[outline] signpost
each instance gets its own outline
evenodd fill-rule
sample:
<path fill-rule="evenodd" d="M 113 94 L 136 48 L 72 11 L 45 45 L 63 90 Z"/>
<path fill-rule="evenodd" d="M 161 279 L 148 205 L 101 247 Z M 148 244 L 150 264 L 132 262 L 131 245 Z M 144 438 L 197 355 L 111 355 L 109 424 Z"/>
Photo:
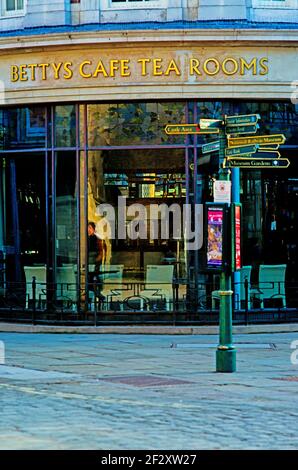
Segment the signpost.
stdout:
<path fill-rule="evenodd" d="M 244 146 L 252 144 L 282 144 L 284 143 L 286 139 L 284 135 L 282 134 L 277 134 L 273 135 L 254 136 L 242 137 L 238 137 L 228 138 L 228 146 L 229 148 L 233 147 L 237 147 Z"/>
<path fill-rule="evenodd" d="M 265 145 L 260 145 L 258 146 L 260 151 L 265 151 L 278 150 L 279 148 L 279 144 L 263 144 Z"/>
<path fill-rule="evenodd" d="M 232 126 L 247 125 L 256 124 L 257 122 L 261 117 L 259 114 L 251 114 L 249 115 L 226 116 L 225 118 L 225 122 L 226 126 Z"/>
<path fill-rule="evenodd" d="M 195 124 L 180 124 L 174 125 L 170 124 L 165 127 L 165 131 L 167 135 L 180 135 L 199 134 L 214 134 L 219 133 L 219 129 L 214 128 L 206 129 L 201 129 L 199 125 L 194 123 Z"/>
<path fill-rule="evenodd" d="M 255 134 L 257 131 L 259 127 L 259 125 L 257 124 L 251 124 L 253 125 L 248 125 L 230 126 L 226 126 L 226 133 L 229 134 Z"/>
<path fill-rule="evenodd" d="M 219 162 L 218 181 L 215 188 L 217 192 L 215 198 L 222 201 L 228 201 L 230 184 L 230 168 L 269 169 L 289 168 L 290 162 L 287 158 L 282 158 L 278 150 L 280 144 L 284 144 L 287 138 L 282 134 L 245 136 L 236 137 L 237 134 L 255 134 L 259 127 L 258 122 L 260 114 L 250 114 L 237 116 L 226 116 L 224 120 L 212 119 L 201 119 L 199 124 L 170 124 L 166 126 L 165 131 L 167 135 L 196 134 L 219 134 L 219 140 L 202 145 L 203 159 L 212 159 L 211 152 L 219 152 Z M 219 323 L 219 343 L 216 353 L 216 372 L 234 372 L 236 368 L 236 351 L 232 341 L 232 303 L 231 276 L 232 270 L 241 268 L 240 228 L 241 220 L 241 208 L 234 204 L 220 202 L 218 206 L 210 207 L 207 218 L 209 243 L 206 255 L 207 263 L 207 269 L 216 269 L 220 274 L 220 287 L 219 294 L 220 300 Z M 228 220 L 228 215 L 232 205 L 235 211 L 233 219 L 235 223 L 234 234 L 235 242 L 234 251 L 236 255 L 236 260 L 233 264 L 231 255 L 227 254 L 227 259 L 225 263 L 223 253 L 228 253 L 228 243 L 223 235 L 223 220 Z"/>
<path fill-rule="evenodd" d="M 255 158 L 230 158 L 225 160 L 223 164 L 225 168 L 232 168 L 236 167 L 241 168 L 259 169 L 264 168 L 286 168 L 290 165 L 290 161 L 286 158 L 279 158 L 275 159 L 269 158 L 261 158 L 263 159 Z"/>
<path fill-rule="evenodd" d="M 220 144 L 219 140 L 217 141 L 216 141 L 205 144 L 202 145 L 202 152 L 203 154 L 208 153 L 214 152 L 219 150 L 220 146 Z"/>
<path fill-rule="evenodd" d="M 246 146 L 241 147 L 227 148 L 225 149 L 225 153 L 226 157 L 232 157 L 236 156 L 253 154 L 256 152 L 257 152 L 258 147 L 255 145 L 248 145 Z"/>
<path fill-rule="evenodd" d="M 219 129 L 223 127 L 224 123 L 224 121 L 223 120 L 211 119 L 200 119 L 199 124 L 200 128 L 203 129 L 207 129 L 214 128 Z"/>
<path fill-rule="evenodd" d="M 276 159 L 281 157 L 281 155 L 279 151 L 271 150 L 264 150 L 260 152 L 256 152 L 253 156 L 255 158 L 262 158 L 267 159 L 269 158 Z"/>

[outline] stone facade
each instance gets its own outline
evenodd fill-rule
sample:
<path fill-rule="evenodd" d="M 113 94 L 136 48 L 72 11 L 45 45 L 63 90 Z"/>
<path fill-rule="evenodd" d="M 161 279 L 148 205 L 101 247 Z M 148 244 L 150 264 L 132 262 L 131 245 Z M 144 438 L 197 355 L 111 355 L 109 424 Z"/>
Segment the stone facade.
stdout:
<path fill-rule="evenodd" d="M 25 28 L 56 26 L 64 26 L 105 23 L 133 23 L 187 21 L 222 21 L 227 20 L 259 22 L 298 23 L 298 0 L 151 0 L 140 2 L 126 1 L 113 3 L 113 0 L 77 0 L 73 2 L 69 0 L 24 0 L 24 10 L 6 12 L 6 0 L 0 0 L 0 32 L 17 30 Z"/>

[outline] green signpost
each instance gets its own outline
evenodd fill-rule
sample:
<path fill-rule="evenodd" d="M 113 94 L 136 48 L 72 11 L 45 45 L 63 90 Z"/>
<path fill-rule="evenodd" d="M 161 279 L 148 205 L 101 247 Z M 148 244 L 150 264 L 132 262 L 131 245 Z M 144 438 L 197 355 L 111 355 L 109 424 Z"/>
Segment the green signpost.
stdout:
<path fill-rule="evenodd" d="M 225 156 L 228 157 L 232 157 L 236 156 L 253 154 L 256 152 L 257 152 L 258 147 L 255 145 L 246 145 L 248 146 L 230 148 L 226 148 L 225 151 Z"/>
<path fill-rule="evenodd" d="M 259 127 L 259 125 L 257 124 L 251 124 L 253 125 L 248 125 L 230 126 L 226 126 L 226 133 L 229 134 L 255 134 L 257 131 Z"/>
<path fill-rule="evenodd" d="M 219 132 L 219 129 L 214 128 L 206 129 L 201 129 L 199 125 L 194 123 L 195 124 L 180 124 L 174 125 L 170 124 L 165 127 L 165 131 L 167 135 L 180 135 L 199 134 L 215 134 Z"/>
<path fill-rule="evenodd" d="M 230 158 L 225 160 L 223 164 L 225 168 L 249 168 L 251 169 L 270 168 L 274 169 L 279 168 L 286 168 L 290 165 L 290 161 L 286 158 L 279 158 L 275 159 L 269 158 Z"/>
<path fill-rule="evenodd" d="M 220 145 L 219 141 L 220 140 L 216 141 L 205 144 L 202 145 L 202 152 L 203 154 L 207 153 L 216 152 L 214 151 L 219 151 Z"/>
<path fill-rule="evenodd" d="M 213 128 L 220 129 L 223 127 L 224 123 L 224 121 L 223 120 L 211 119 L 200 119 L 199 124 L 200 128 L 203 129 L 208 129 Z"/>
<path fill-rule="evenodd" d="M 240 137 L 236 137 L 228 138 L 228 146 L 229 148 L 233 147 L 237 147 L 244 146 L 252 144 L 258 144 L 262 145 L 267 144 L 281 144 L 285 143 L 286 137 L 282 134 L 277 134 L 273 135 L 269 135 Z"/>
<path fill-rule="evenodd" d="M 281 157 L 278 151 L 279 145 L 284 143 L 286 139 L 283 134 L 246 136 L 237 137 L 236 134 L 245 134 L 256 133 L 258 126 L 259 114 L 236 116 L 225 116 L 224 120 L 210 119 L 201 119 L 199 124 L 167 125 L 164 132 L 169 135 L 192 134 L 219 134 L 219 140 L 202 145 L 202 153 L 207 154 L 203 158 L 212 158 L 208 154 L 219 151 L 219 181 L 230 181 L 230 168 L 268 169 L 287 168 L 290 164 L 289 159 Z M 220 300 L 219 323 L 219 343 L 216 353 L 216 372 L 234 372 L 236 368 L 236 351 L 232 339 L 232 298 L 233 292 L 231 288 L 231 271 L 236 264 L 231 261 L 220 271 L 220 287 L 219 294 Z M 238 246 L 238 265 L 240 265 L 240 242 Z M 228 209 L 230 204 L 222 204 Z"/>
<path fill-rule="evenodd" d="M 261 118 L 259 114 L 249 114 L 251 115 L 246 115 L 226 116 L 225 118 L 225 122 L 226 126 L 234 126 L 245 125 L 256 124 L 259 119 Z"/>

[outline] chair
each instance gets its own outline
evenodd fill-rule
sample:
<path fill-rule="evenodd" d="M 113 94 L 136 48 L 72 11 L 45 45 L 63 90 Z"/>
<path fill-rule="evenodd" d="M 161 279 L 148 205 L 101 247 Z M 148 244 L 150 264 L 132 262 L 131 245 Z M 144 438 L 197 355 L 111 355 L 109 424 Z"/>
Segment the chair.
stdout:
<path fill-rule="evenodd" d="M 251 293 L 251 280 L 250 282 L 252 266 L 243 266 L 240 271 L 240 293 L 239 298 L 236 299 L 237 304 L 240 309 L 245 302 L 245 279 L 249 280 L 248 281 L 248 309 L 252 308 L 251 307 L 250 297 Z M 212 310 L 216 309 L 215 308 L 215 301 L 220 301 L 220 299 L 219 290 L 217 290 L 212 292 Z"/>
<path fill-rule="evenodd" d="M 36 286 L 35 299 L 38 300 L 38 305 L 40 308 L 41 301 L 41 297 L 46 295 L 45 288 L 46 290 L 46 266 L 24 266 L 25 277 L 26 283 L 26 308 L 30 307 L 29 306 L 29 301 L 33 300 L 33 296 L 32 281 L 34 276 L 36 279 Z"/>
<path fill-rule="evenodd" d="M 170 302 L 173 297 L 173 283 L 174 265 L 147 265 L 146 272 L 146 276 L 145 289 L 140 291 L 140 296 L 152 300 L 165 299 L 166 303 L 166 310 L 168 311 L 170 306 Z M 143 309 L 143 305 L 144 301 L 141 298 L 141 309 Z"/>
<path fill-rule="evenodd" d="M 118 265 L 103 265 L 99 271 L 100 280 L 102 281 L 103 285 L 102 289 L 100 290 L 100 294 L 108 300 L 104 304 L 107 309 L 108 307 L 110 298 L 111 300 L 113 296 L 117 297 L 121 295 L 119 287 L 120 287 L 122 283 L 124 266 L 122 263 Z M 91 308 L 95 307 L 94 304 L 95 298 L 93 290 L 88 292 L 91 294 L 91 301 L 92 303 Z M 89 265 L 89 269 L 93 265 Z M 100 274 L 101 270 L 104 274 Z"/>
<path fill-rule="evenodd" d="M 264 308 L 264 300 L 273 299 L 281 299 L 283 308 L 286 308 L 285 280 L 286 270 L 287 264 L 283 264 L 281 265 L 260 265 L 259 270 L 259 281 L 258 288 L 251 291 L 251 293 L 254 297 L 259 299 L 261 308 Z"/>
<path fill-rule="evenodd" d="M 76 272 L 75 274 L 76 269 L 76 265 L 65 265 L 61 267 L 57 267 L 56 272 L 57 289 L 56 296 L 56 300 L 63 300 L 67 301 L 72 304 L 72 306 L 75 310 L 75 304 L 77 300 L 77 287 Z"/>

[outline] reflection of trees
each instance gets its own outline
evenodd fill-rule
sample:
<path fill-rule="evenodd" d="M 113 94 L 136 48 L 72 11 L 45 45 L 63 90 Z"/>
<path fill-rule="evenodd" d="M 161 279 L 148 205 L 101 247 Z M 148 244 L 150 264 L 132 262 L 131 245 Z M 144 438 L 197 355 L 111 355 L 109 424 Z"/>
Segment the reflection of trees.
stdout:
<path fill-rule="evenodd" d="M 170 103 L 130 103 L 101 105 L 88 105 L 88 138 L 90 146 L 125 145 L 135 145 L 173 143 L 184 142 L 184 136 L 167 136 L 164 131 L 165 126 L 170 123 L 176 124 L 185 122 L 185 102 L 172 102 Z"/>

